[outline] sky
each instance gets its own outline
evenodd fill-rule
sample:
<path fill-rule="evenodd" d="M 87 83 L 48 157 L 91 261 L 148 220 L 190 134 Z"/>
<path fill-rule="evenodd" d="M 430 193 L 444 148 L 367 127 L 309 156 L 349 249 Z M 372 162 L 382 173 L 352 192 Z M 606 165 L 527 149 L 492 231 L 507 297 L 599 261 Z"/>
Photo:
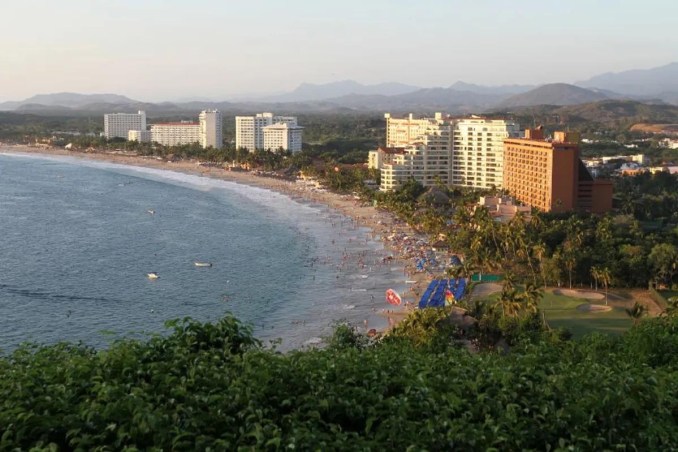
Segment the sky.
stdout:
<path fill-rule="evenodd" d="M 457 81 L 487 85 L 573 83 L 602 73 L 655 67 L 678 61 L 677 0 L 406 0 L 260 0 L 254 1 L 232 0 L 5 0 L 0 10 L 0 101 L 24 99 L 36 94 L 63 92 L 122 94 L 142 102 L 202 98 L 217 100 L 290 91 L 303 82 L 320 83 L 351 79 L 363 83 L 399 82 L 424 87 L 448 86 Z"/>

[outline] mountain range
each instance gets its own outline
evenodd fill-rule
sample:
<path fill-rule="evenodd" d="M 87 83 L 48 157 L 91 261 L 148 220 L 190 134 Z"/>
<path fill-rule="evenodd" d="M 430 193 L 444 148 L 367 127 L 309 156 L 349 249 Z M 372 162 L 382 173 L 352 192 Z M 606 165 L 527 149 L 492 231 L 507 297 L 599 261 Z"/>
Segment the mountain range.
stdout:
<path fill-rule="evenodd" d="M 87 112 L 91 114 L 144 110 L 151 114 L 173 114 L 210 108 L 216 108 L 231 113 L 249 113 L 268 110 L 279 112 L 369 111 L 412 112 L 425 112 L 442 111 L 459 114 L 512 110 L 517 108 L 542 105 L 563 106 L 574 105 L 606 100 L 637 100 L 645 102 L 674 104 L 678 106 L 678 63 L 672 63 L 658 68 L 602 74 L 576 84 L 555 83 L 538 86 L 522 85 L 485 86 L 462 82 L 456 82 L 448 87 L 424 88 L 394 82 L 368 85 L 349 80 L 322 84 L 303 83 L 291 92 L 279 95 L 228 102 L 212 102 L 206 101 L 147 103 L 114 94 L 84 94 L 70 93 L 42 94 L 20 101 L 0 103 L 0 110 L 23 112 L 62 114 L 66 112 Z"/>

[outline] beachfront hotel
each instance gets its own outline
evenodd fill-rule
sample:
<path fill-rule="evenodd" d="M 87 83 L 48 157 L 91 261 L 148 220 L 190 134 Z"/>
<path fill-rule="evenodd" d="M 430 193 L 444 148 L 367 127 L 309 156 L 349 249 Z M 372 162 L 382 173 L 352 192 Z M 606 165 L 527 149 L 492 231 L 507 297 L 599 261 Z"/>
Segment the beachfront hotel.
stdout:
<path fill-rule="evenodd" d="M 415 119 L 412 114 L 405 118 L 394 118 L 386 112 L 386 146 L 370 152 L 368 158 L 368 168 L 380 169 L 381 179 L 380 191 L 388 191 L 396 189 L 405 183 L 408 179 L 413 178 L 426 187 L 433 186 L 440 183 L 447 185 L 451 184 L 450 174 L 451 154 L 451 122 L 438 113 L 432 118 Z"/>
<path fill-rule="evenodd" d="M 281 149 L 293 152 L 294 153 L 302 151 L 302 136 L 303 128 L 295 124 L 291 125 L 288 123 L 283 122 L 269 125 L 263 128 L 263 149 L 270 150 L 276 150 Z"/>
<path fill-rule="evenodd" d="M 267 147 L 264 138 L 264 128 L 276 124 L 286 124 L 293 128 L 298 126 L 296 117 L 288 116 L 275 116 L 269 112 L 265 112 L 250 116 L 235 116 L 236 134 L 236 149 L 244 148 L 252 152 L 259 149 L 278 149 L 278 147 Z M 293 131 L 294 137 L 294 142 L 298 141 L 300 144 L 302 139 L 301 133 L 301 129 Z M 283 149 L 287 149 L 283 145 Z"/>
<path fill-rule="evenodd" d="M 579 158 L 579 134 L 568 132 L 555 132 L 552 139 L 545 138 L 541 127 L 534 129 L 526 129 L 524 138 L 504 138 L 504 187 L 519 201 L 546 212 L 565 212 L 575 210 L 594 213 L 604 213 L 612 209 L 612 182 L 594 179 Z"/>
<path fill-rule="evenodd" d="M 104 135 L 106 139 L 119 138 L 128 139 L 129 131 L 145 131 L 147 127 L 146 120 L 146 115 L 144 111 L 140 111 L 136 114 L 124 113 L 120 113 L 104 114 Z"/>
<path fill-rule="evenodd" d="M 211 147 L 215 149 L 221 149 L 223 145 L 223 120 L 221 112 L 217 110 L 203 110 L 199 116 L 199 141 L 202 147 L 205 148 Z"/>
<path fill-rule="evenodd" d="M 166 146 L 178 146 L 188 144 L 200 143 L 200 124 L 196 122 L 186 121 L 179 122 L 157 123 L 151 125 L 151 141 Z"/>
<path fill-rule="evenodd" d="M 449 151 L 430 148 L 424 144 L 401 147 L 381 147 L 376 151 L 372 151 L 381 162 L 380 172 L 381 176 L 380 191 L 387 191 L 395 190 L 412 178 L 427 188 L 441 183 L 447 185 L 449 181 Z"/>
<path fill-rule="evenodd" d="M 175 146 L 198 143 L 201 147 L 205 148 L 212 147 L 219 150 L 223 145 L 222 120 L 222 114 L 217 110 L 205 110 L 200 113 L 198 122 L 188 121 L 173 122 L 152 124 L 150 132 L 150 141 L 166 146 Z M 130 141 L 137 134 L 133 134 L 129 136 Z"/>
<path fill-rule="evenodd" d="M 453 129 L 452 158 L 452 185 L 466 187 L 482 189 L 500 188 L 503 186 L 504 138 L 519 137 L 520 127 L 516 122 L 499 119 L 487 119 L 473 115 L 471 118 L 456 120 Z"/>

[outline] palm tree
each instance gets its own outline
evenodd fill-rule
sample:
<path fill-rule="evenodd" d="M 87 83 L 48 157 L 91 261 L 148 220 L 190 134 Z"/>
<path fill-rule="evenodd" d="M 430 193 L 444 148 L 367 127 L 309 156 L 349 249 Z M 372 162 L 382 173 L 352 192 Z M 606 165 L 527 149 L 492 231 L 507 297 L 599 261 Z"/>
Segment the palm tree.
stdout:
<path fill-rule="evenodd" d="M 537 260 L 539 266 L 539 270 L 542 277 L 542 285 L 546 286 L 546 281 L 545 274 L 543 266 L 543 261 L 546 254 L 546 248 L 544 243 L 541 242 L 533 246 L 533 251 L 532 251 L 534 255 Z"/>
<path fill-rule="evenodd" d="M 506 273 L 498 302 L 502 312 L 502 317 L 515 317 L 519 315 L 522 307 L 521 298 L 513 283 L 513 275 L 510 273 Z"/>
<path fill-rule="evenodd" d="M 565 253 L 563 257 L 564 263 L 568 271 L 569 284 L 569 288 L 572 289 L 572 274 L 576 266 L 577 262 L 576 257 L 573 251 L 570 250 Z"/>
<path fill-rule="evenodd" d="M 605 303 L 607 306 L 608 302 L 608 287 L 611 283 L 612 277 L 610 270 L 606 267 L 605 267 L 601 269 L 600 268 L 598 276 L 601 282 L 605 289 Z"/>
<path fill-rule="evenodd" d="M 640 319 L 646 312 L 646 307 L 637 302 L 635 302 L 632 308 L 626 308 L 625 311 L 629 317 L 633 318 L 633 324 L 636 325 Z"/>
<path fill-rule="evenodd" d="M 592 266 L 590 270 L 590 273 L 592 277 L 595 282 L 595 289 L 597 292 L 598 288 L 598 282 L 600 279 L 600 269 L 596 266 Z"/>
<path fill-rule="evenodd" d="M 526 286 L 525 292 L 521 296 L 524 303 L 524 309 L 526 312 L 535 313 L 538 311 L 538 304 L 543 295 L 542 289 L 533 284 L 529 283 Z"/>

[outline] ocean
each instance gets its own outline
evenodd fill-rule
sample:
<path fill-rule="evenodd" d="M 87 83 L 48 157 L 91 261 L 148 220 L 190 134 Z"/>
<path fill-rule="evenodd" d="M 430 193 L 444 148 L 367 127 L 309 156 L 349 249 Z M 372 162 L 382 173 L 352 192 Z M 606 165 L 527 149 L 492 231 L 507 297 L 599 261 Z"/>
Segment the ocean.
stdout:
<path fill-rule="evenodd" d="M 105 347 L 110 341 L 125 337 L 143 338 L 156 333 L 166 333 L 166 320 L 189 317 L 202 321 L 215 321 L 230 312 L 253 329 L 256 336 L 265 342 L 276 341 L 283 350 L 319 344 L 340 320 L 362 327 L 383 328 L 387 321 L 375 312 L 387 307 L 383 296 L 387 288 L 406 289 L 402 265 L 381 263 L 387 253 L 379 239 L 332 209 L 257 187 L 182 173 L 64 157 L 0 154 L 0 349 L 8 353 L 24 341 L 46 344 L 62 341 L 79 342 L 95 347 Z M 212 263 L 211 267 L 196 267 L 195 262 Z M 153 271 L 160 277 L 154 281 L 146 276 Z"/>

